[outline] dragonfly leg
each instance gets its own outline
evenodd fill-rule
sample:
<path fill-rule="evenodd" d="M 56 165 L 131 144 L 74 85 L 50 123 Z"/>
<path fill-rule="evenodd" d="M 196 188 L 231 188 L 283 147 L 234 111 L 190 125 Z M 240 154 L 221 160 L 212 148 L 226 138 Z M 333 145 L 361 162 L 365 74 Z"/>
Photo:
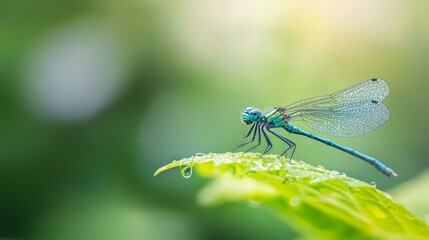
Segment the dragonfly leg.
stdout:
<path fill-rule="evenodd" d="M 267 128 L 268 131 L 277 137 L 288 145 L 288 147 L 279 155 L 281 156 L 287 153 L 288 150 L 293 149 L 291 154 L 290 159 L 291 160 L 293 156 L 296 149 L 296 144 L 288 139 L 276 133 L 269 128 Z"/>
<path fill-rule="evenodd" d="M 267 126 L 263 126 L 262 125 L 261 130 L 264 136 L 267 143 L 267 147 L 266 148 L 262 154 L 261 156 L 262 156 L 269 152 L 272 147 L 272 145 L 271 141 L 269 137 L 265 131 L 264 128 Z"/>
<path fill-rule="evenodd" d="M 250 136 L 250 135 L 254 129 L 256 125 L 256 124 L 255 122 L 245 136 L 244 136 L 240 139 L 244 139 Z"/>
<path fill-rule="evenodd" d="M 258 139 L 257 144 L 250 148 L 246 150 L 243 154 L 243 156 L 245 152 L 246 153 L 255 148 L 261 145 L 261 131 L 262 125 L 260 124 L 258 124 L 257 129 Z"/>
<path fill-rule="evenodd" d="M 255 140 L 257 132 L 257 129 L 260 123 L 259 122 L 254 125 L 256 127 L 252 127 L 251 130 L 253 130 L 253 134 L 252 139 L 246 142 L 240 144 L 232 150 L 233 152 L 238 149 L 246 145 L 251 143 Z"/>
<path fill-rule="evenodd" d="M 293 158 L 293 156 L 295 152 L 296 148 L 296 144 L 293 142 L 289 140 L 288 139 L 290 146 L 289 144 L 289 148 L 292 148 L 292 152 L 290 157 L 289 160 L 290 162 Z M 287 150 L 283 151 L 285 152 L 280 155 L 281 156 L 289 150 L 288 148 Z"/>

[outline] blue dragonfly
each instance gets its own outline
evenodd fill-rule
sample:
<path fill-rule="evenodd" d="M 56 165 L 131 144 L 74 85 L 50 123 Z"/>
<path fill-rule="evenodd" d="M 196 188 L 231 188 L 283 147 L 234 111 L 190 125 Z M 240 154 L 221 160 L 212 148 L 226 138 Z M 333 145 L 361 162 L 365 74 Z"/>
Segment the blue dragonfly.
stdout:
<path fill-rule="evenodd" d="M 353 149 L 344 146 L 330 140 L 313 134 L 297 127 L 291 123 L 302 121 L 311 128 L 315 130 L 332 136 L 341 137 L 352 137 L 361 135 L 369 132 L 377 128 L 387 121 L 391 115 L 388 107 L 382 103 L 389 93 L 389 85 L 382 79 L 374 78 L 359 83 L 335 93 L 328 95 L 307 99 L 293 103 L 285 107 L 275 107 L 270 109 L 264 113 L 259 109 L 252 107 L 246 107 L 242 114 L 242 121 L 248 125 L 252 125 L 250 129 L 242 139 L 245 139 L 251 136 L 250 140 L 240 144 L 234 150 L 252 143 L 257 139 L 256 144 L 246 150 L 247 152 L 261 145 L 261 139 L 263 135 L 267 145 L 262 154 L 263 155 L 269 152 L 273 145 L 268 134 L 269 133 L 283 141 L 287 146 L 280 156 L 285 155 L 290 149 L 292 152 L 290 158 L 291 160 L 296 148 L 296 144 L 287 138 L 273 131 L 274 128 L 281 128 L 292 134 L 302 135 L 326 144 L 359 158 L 369 163 L 385 175 L 389 177 L 398 175 L 393 170 L 375 158 L 371 157 Z"/>

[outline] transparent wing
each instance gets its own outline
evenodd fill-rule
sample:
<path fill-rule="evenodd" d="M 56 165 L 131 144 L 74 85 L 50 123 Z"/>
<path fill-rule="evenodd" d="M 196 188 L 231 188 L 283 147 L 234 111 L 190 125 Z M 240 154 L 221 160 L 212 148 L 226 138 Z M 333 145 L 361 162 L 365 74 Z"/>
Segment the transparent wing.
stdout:
<path fill-rule="evenodd" d="M 296 102 L 286 107 L 286 109 L 291 110 L 298 108 L 304 108 L 315 104 L 319 104 L 323 102 L 330 101 L 340 101 L 344 102 L 364 100 L 374 100 L 380 102 L 385 99 L 388 95 L 390 89 L 388 84 L 384 80 L 380 79 L 370 79 L 349 87 L 338 92 L 332 94 L 328 96 L 324 96 L 307 99 Z"/>
<path fill-rule="evenodd" d="M 314 130 L 334 136 L 343 137 L 351 137 L 361 135 L 369 132 L 380 126 L 389 119 L 390 113 L 389 108 L 380 102 L 385 99 L 389 92 L 389 87 L 386 82 L 380 79 L 371 79 L 360 83 L 328 96 L 324 96 L 303 100 L 292 104 L 286 107 L 286 113 L 290 115 L 290 121 L 297 121 L 301 120 Z"/>

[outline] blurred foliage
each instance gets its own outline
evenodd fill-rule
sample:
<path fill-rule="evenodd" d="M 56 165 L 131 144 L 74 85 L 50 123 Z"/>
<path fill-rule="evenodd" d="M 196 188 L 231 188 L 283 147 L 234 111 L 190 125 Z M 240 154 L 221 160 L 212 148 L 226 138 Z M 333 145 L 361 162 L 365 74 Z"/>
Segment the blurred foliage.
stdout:
<path fill-rule="evenodd" d="M 187 179 L 191 176 L 193 169 L 201 176 L 213 178 L 212 182 L 201 191 L 198 198 L 200 203 L 206 206 L 231 201 L 248 201 L 254 205 L 270 206 L 276 210 L 278 215 L 283 218 L 300 232 L 301 238 L 312 239 L 426 239 L 429 234 L 429 226 L 423 221 L 412 215 L 400 204 L 394 201 L 390 195 L 377 190 L 374 186 L 346 176 L 336 171 L 329 171 L 320 166 L 314 167 L 303 162 L 298 162 L 274 155 L 259 156 L 260 154 L 225 153 L 221 154 L 211 154 L 176 160 L 158 170 L 155 175 L 172 168 L 179 167 L 182 175 Z"/>
<path fill-rule="evenodd" d="M 428 186 L 429 178 L 429 171 L 427 170 L 415 178 L 398 186 L 391 190 L 392 195 L 412 212 L 417 216 L 423 219 L 429 224 L 429 205 L 427 204 L 427 200 L 429 197 L 429 184 Z"/>
<path fill-rule="evenodd" d="M 385 79 L 390 85 L 392 94 L 385 100 L 392 113 L 391 121 L 375 131 L 359 138 L 333 140 L 378 158 L 396 170 L 399 175 L 398 179 L 388 179 L 353 157 L 304 138 L 290 136 L 298 146 L 295 157 L 315 165 L 322 164 L 368 182 L 375 181 L 380 189 L 388 189 L 413 178 L 429 168 L 427 132 L 428 103 L 427 58 L 429 51 L 429 1 L 334 1 L 329 3 L 312 1 L 214 0 L 195 1 L 129 0 L 118 1 L 104 0 L 1 0 L 0 6 L 0 200 L 0 238 L 60 238 L 68 235 L 80 237 L 79 231 L 85 224 L 89 237 L 104 239 L 108 235 L 118 239 L 148 238 L 181 239 L 184 234 L 190 239 L 252 239 L 293 237 L 296 233 L 265 211 L 255 209 L 251 211 L 241 204 L 227 204 L 214 209 L 195 207 L 193 196 L 203 181 L 183 182 L 170 174 L 154 180 L 152 174 L 160 164 L 199 152 L 225 152 L 235 147 L 246 128 L 239 122 L 241 110 L 247 106 L 266 108 L 285 105 L 305 98 L 328 94 L 373 77 Z M 145 229 L 148 218 L 154 225 L 176 230 L 155 235 Z M 280 152 L 282 145 L 274 142 L 273 152 Z M 91 224 L 96 222 L 109 227 L 105 228 Z"/>

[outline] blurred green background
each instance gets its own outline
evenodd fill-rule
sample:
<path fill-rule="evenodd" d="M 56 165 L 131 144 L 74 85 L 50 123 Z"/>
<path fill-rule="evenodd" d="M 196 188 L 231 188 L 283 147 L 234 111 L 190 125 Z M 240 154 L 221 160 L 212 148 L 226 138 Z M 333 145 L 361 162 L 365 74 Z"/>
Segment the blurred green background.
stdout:
<path fill-rule="evenodd" d="M 190 156 L 198 152 L 227 152 L 236 146 L 247 128 L 240 120 L 241 111 L 247 106 L 266 108 L 285 105 L 301 99 L 331 93 L 375 76 L 387 80 L 391 87 L 391 94 L 385 101 L 392 111 L 391 120 L 374 132 L 352 139 L 330 138 L 338 142 L 379 158 L 399 174 L 398 179 L 387 178 L 359 159 L 300 136 L 289 136 L 297 144 L 296 159 L 338 170 L 365 181 L 375 181 L 380 189 L 387 190 L 413 178 L 429 167 L 427 134 L 429 74 L 429 1 L 319 1 L 197 0 L 166 1 L 148 0 L 91 0 L 87 1 L 65 0 L 1 0 L 0 8 L 0 237 L 16 239 L 32 238 L 53 239 L 232 239 L 293 238 L 296 234 L 268 211 L 243 204 L 230 204 L 212 208 L 201 208 L 195 201 L 195 194 L 206 181 L 195 176 L 185 181 L 177 170 L 152 178 L 153 171 L 172 160 Z M 277 141 L 273 153 L 279 152 L 283 146 Z"/>

